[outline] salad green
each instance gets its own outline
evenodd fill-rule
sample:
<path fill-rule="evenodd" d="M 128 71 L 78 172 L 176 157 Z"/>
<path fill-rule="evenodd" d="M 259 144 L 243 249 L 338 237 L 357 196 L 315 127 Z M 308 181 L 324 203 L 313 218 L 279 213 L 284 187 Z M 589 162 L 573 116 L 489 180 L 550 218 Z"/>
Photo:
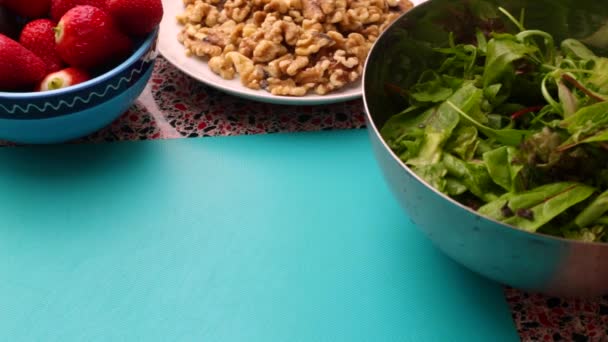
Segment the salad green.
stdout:
<path fill-rule="evenodd" d="M 433 53 L 441 55 L 441 62 L 435 67 L 425 69 L 410 87 L 390 85 L 390 89 L 399 93 L 407 103 L 407 108 L 390 118 L 381 128 L 381 134 L 392 150 L 418 175 L 436 189 L 488 217 L 525 230 L 585 241 L 608 242 L 608 58 L 599 56 L 580 41 L 571 38 L 558 42 L 547 32 L 524 28 L 525 12 L 517 19 L 500 7 L 501 14 L 517 28 L 516 32 L 486 31 L 478 29 L 473 42 L 456 43 L 453 34 L 447 47 L 433 49 Z"/>

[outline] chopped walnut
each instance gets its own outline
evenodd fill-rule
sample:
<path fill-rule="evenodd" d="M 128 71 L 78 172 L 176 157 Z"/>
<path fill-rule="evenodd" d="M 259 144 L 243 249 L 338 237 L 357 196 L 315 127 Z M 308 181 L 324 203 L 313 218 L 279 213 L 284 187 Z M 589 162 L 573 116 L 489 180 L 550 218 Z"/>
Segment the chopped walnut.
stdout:
<path fill-rule="evenodd" d="M 268 78 L 268 89 L 273 95 L 292 96 L 303 96 L 307 93 L 311 86 L 312 85 L 303 85 L 299 86 L 291 79 L 284 80 L 273 78 Z"/>
<path fill-rule="evenodd" d="M 297 55 L 308 56 L 317 52 L 323 47 L 330 45 L 334 43 L 332 39 L 327 35 L 323 33 L 314 31 L 310 32 L 305 32 L 296 43 L 296 47 L 295 51 Z"/>
<path fill-rule="evenodd" d="M 331 61 L 325 58 L 319 61 L 313 66 L 305 69 L 299 73 L 295 76 L 295 80 L 300 84 L 319 83 L 323 83 L 327 81 L 325 75 L 331 64 Z"/>
<path fill-rule="evenodd" d="M 305 56 L 294 56 L 290 54 L 286 54 L 281 57 L 274 60 L 269 63 L 266 70 L 272 77 L 293 76 L 297 74 L 309 64 L 309 58 Z"/>
<path fill-rule="evenodd" d="M 333 58 L 339 63 L 348 68 L 352 68 L 359 64 L 359 60 L 355 57 L 348 57 L 346 56 L 346 52 L 343 50 L 337 50 L 334 54 Z"/>
<path fill-rule="evenodd" d="M 287 53 L 287 48 L 280 44 L 267 40 L 263 40 L 258 43 L 253 52 L 253 62 L 269 62 L 273 60 L 278 57 Z"/>
<path fill-rule="evenodd" d="M 227 17 L 237 22 L 243 22 L 248 16 L 252 10 L 252 5 L 251 7 L 250 1 L 242 0 L 227 0 L 224 4 L 224 8 Z"/>
<path fill-rule="evenodd" d="M 378 25 L 370 25 L 365 28 L 366 29 L 361 30 L 361 34 L 369 40 L 370 40 L 370 37 L 375 37 L 377 38 L 380 34 L 380 29 Z"/>
<path fill-rule="evenodd" d="M 304 18 L 318 22 L 323 21 L 325 15 L 322 9 L 320 3 L 324 0 L 302 0 L 302 13 Z M 332 1 L 328 0 L 326 1 Z"/>
<path fill-rule="evenodd" d="M 183 27 L 176 39 L 184 46 L 187 56 L 208 57 L 208 67 L 216 74 L 225 79 L 239 78 L 244 86 L 253 89 L 262 89 L 278 96 L 303 96 L 310 92 L 324 95 L 357 82 L 363 72 L 363 63 L 373 43 L 386 28 L 402 13 L 414 7 L 409 0 L 182 0 L 185 10 L 175 18 Z"/>
<path fill-rule="evenodd" d="M 252 89 L 260 89 L 261 85 L 260 84 L 264 77 L 264 71 L 260 67 L 255 65 L 252 60 L 235 51 L 226 53 L 225 58 L 229 64 L 230 62 L 236 71 L 240 75 L 242 84 Z"/>
<path fill-rule="evenodd" d="M 215 56 L 209 60 L 208 64 L 211 70 L 225 79 L 232 79 L 235 77 L 236 71 L 233 65 L 229 60 L 222 56 Z"/>

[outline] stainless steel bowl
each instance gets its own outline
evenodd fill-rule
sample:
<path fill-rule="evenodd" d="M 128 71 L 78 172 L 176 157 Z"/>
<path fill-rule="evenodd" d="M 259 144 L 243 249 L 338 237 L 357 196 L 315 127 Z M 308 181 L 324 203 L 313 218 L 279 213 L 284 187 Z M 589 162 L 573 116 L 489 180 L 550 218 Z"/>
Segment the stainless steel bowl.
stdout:
<path fill-rule="evenodd" d="M 585 243 L 526 232 L 484 217 L 435 190 L 416 175 L 392 152 L 380 135 L 379 130 L 389 117 L 405 108 L 399 97 L 387 90 L 386 84 L 405 85 L 419 73 L 415 65 L 426 58 L 414 44 L 405 44 L 403 37 L 439 45 L 447 43 L 449 31 L 457 32 L 460 38 L 475 33 L 474 28 L 479 24 L 494 26 L 509 25 L 502 15 L 495 15 L 491 9 L 500 6 L 517 15 L 523 7 L 526 12 L 526 28 L 546 30 L 560 40 L 569 37 L 582 39 L 603 56 L 608 49 L 608 6 L 595 0 L 431 0 L 405 13 L 381 35 L 374 45 L 367 60 L 363 77 L 364 97 L 369 134 L 377 161 L 392 191 L 415 225 L 443 252 L 457 262 L 475 272 L 500 283 L 524 290 L 552 295 L 584 297 L 608 294 L 608 244 Z"/>

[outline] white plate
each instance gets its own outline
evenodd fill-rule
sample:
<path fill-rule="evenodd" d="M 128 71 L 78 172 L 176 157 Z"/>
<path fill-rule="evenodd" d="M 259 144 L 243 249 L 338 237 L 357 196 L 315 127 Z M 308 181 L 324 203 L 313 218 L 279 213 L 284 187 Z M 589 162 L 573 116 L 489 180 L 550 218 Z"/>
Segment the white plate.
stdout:
<path fill-rule="evenodd" d="M 240 79 L 226 80 L 211 71 L 206 62 L 198 58 L 186 56 L 184 47 L 176 38 L 183 27 L 176 22 L 176 16 L 184 11 L 183 0 L 162 0 L 164 8 L 164 16 L 160 26 L 158 48 L 160 53 L 174 66 L 190 76 L 210 86 L 239 97 L 262 102 L 277 104 L 300 105 L 312 105 L 327 104 L 347 101 L 360 98 L 362 94 L 361 81 L 329 94 L 320 96 L 313 93 L 302 97 L 277 96 L 263 90 L 253 90 L 242 85 Z M 410 0 L 417 5 L 426 0 Z"/>
<path fill-rule="evenodd" d="M 232 80 L 226 80 L 211 71 L 206 62 L 199 58 L 185 56 L 184 46 L 176 39 L 183 26 L 177 23 L 176 16 L 184 11 L 183 0 L 163 0 L 164 16 L 160 26 L 158 48 L 160 53 L 174 66 L 190 76 L 208 85 L 236 96 L 266 103 L 294 105 L 315 105 L 342 102 L 359 98 L 363 95 L 360 81 L 338 91 L 322 96 L 317 95 L 313 93 L 302 97 L 276 96 L 264 90 L 253 90 L 242 85 L 238 76 Z"/>

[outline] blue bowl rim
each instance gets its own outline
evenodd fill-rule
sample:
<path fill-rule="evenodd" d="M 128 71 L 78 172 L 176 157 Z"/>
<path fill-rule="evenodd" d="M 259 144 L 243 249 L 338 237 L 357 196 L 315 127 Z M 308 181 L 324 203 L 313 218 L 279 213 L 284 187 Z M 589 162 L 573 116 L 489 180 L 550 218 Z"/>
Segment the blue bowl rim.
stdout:
<path fill-rule="evenodd" d="M 156 27 L 153 31 L 146 36 L 141 42 L 138 48 L 133 52 L 129 58 L 110 70 L 87 81 L 70 87 L 60 89 L 41 92 L 36 91 L 26 92 L 4 92 L 0 91 L 0 99 L 28 99 L 37 100 L 42 98 L 55 97 L 69 97 L 71 94 L 108 81 L 118 74 L 126 70 L 135 63 L 146 53 L 157 37 L 159 32 L 159 27 Z"/>

